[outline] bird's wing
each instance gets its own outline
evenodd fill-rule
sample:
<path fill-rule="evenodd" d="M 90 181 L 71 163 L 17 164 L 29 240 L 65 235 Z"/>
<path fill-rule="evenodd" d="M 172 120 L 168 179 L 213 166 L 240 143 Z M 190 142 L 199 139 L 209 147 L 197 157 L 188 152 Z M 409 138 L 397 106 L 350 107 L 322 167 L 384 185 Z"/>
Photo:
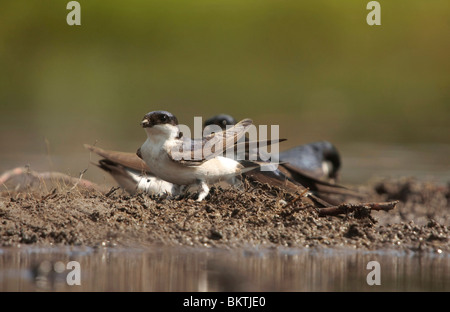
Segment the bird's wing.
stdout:
<path fill-rule="evenodd" d="M 208 160 L 225 153 L 227 149 L 233 148 L 244 136 L 249 127 L 253 124 L 251 119 L 244 119 L 229 129 L 222 131 L 213 133 L 198 140 L 184 139 L 183 138 L 179 139 L 176 145 L 168 152 L 170 159 L 188 166 L 197 166 Z"/>
<path fill-rule="evenodd" d="M 363 195 L 355 191 L 351 190 L 344 186 L 338 184 L 334 184 L 321 180 L 294 166 L 288 163 L 283 163 L 279 168 L 283 173 L 291 179 L 307 187 L 311 190 L 319 193 L 330 194 L 334 194 L 347 195 L 357 197 L 362 197 Z"/>
<path fill-rule="evenodd" d="M 151 170 L 146 164 L 143 160 L 133 153 L 122 152 L 107 150 L 102 149 L 98 147 L 86 144 L 85 143 L 84 147 L 89 150 L 104 158 L 126 167 L 136 170 L 140 172 L 145 172 L 151 175 Z"/>
<path fill-rule="evenodd" d="M 293 167 L 295 167 L 301 170 L 306 170 L 319 178 L 325 175 L 322 168 L 323 162 L 330 162 L 332 165 L 330 172 L 327 174 L 327 178 L 336 178 L 341 165 L 341 161 L 339 152 L 333 144 L 327 141 L 320 141 L 294 147 L 285 151 L 279 153 L 279 159 L 282 161 L 287 162 Z"/>

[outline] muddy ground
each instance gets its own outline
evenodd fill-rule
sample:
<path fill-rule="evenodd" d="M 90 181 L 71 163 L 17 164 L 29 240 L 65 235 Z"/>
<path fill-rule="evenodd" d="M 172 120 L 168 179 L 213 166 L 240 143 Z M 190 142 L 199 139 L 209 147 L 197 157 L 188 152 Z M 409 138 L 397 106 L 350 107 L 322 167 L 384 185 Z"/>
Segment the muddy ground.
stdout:
<path fill-rule="evenodd" d="M 319 217 L 317 209 L 301 199 L 291 203 L 298 196 L 267 185 L 256 185 L 248 183 L 239 188 L 213 187 L 207 199 L 200 203 L 191 198 L 168 199 L 163 196 L 151 196 L 143 194 L 129 195 L 119 189 L 111 192 L 85 189 L 81 187 L 41 185 L 20 191 L 3 188 L 0 194 L 0 246 L 14 246 L 26 244 L 54 245 L 113 246 L 121 245 L 130 246 L 160 245 L 177 246 L 206 246 L 228 248 L 252 246 L 271 247 L 285 246 L 294 247 L 319 247 L 354 248 L 367 250 L 388 249 L 442 253 L 450 253 L 449 231 L 450 187 L 407 178 L 394 180 L 384 180 L 352 188 L 365 195 L 357 201 L 376 202 L 396 200 L 400 201 L 394 209 L 389 211 L 373 211 L 368 214 L 353 212 L 337 216 Z M 347 202 L 356 202 L 354 198 L 347 198 Z"/>

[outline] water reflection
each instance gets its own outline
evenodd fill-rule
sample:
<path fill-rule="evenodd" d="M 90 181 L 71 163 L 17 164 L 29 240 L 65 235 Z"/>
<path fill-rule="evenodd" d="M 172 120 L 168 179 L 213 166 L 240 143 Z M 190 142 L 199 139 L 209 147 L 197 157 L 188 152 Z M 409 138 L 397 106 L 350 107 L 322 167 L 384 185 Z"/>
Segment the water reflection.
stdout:
<path fill-rule="evenodd" d="M 75 248 L 67 247 L 33 248 L 8 248 L 0 249 L 0 291 L 450 291 L 450 255 L 424 255 L 393 252 L 367 252 L 344 250 L 310 250 L 293 249 L 261 250 L 253 248 L 242 250 L 228 250 L 173 248 L 149 248 L 145 249 L 125 248 Z M 70 261 L 80 262 L 81 286 L 68 286 L 66 279 L 71 270 L 62 267 Z M 369 286 L 366 280 L 367 274 L 371 271 L 366 268 L 368 261 L 378 261 L 380 265 L 381 286 Z"/>

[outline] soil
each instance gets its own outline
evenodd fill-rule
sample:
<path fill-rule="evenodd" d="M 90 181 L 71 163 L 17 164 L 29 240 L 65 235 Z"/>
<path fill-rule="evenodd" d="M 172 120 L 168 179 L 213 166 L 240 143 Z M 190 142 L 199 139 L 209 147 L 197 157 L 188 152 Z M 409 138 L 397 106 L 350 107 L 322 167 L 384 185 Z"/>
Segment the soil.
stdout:
<path fill-rule="evenodd" d="M 172 198 L 142 194 L 130 195 L 120 190 L 102 191 L 82 187 L 39 185 L 20 191 L 0 191 L 0 246 L 14 246 L 26 244 L 52 245 L 113 246 L 144 246 L 148 245 L 220 247 L 229 248 L 254 246 L 271 247 L 306 247 L 353 248 L 366 250 L 393 249 L 408 251 L 450 253 L 449 231 L 450 185 L 443 185 L 407 178 L 393 180 L 383 180 L 367 185 L 353 188 L 364 195 L 363 202 L 400 201 L 394 209 L 389 211 L 374 211 L 362 214 L 357 211 L 337 216 L 320 217 L 316 208 L 305 201 L 296 194 L 288 193 L 275 187 L 246 183 L 240 188 L 212 187 L 209 195 L 203 202 L 196 202 L 191 195 Z M 356 202 L 351 197 L 347 202 Z"/>

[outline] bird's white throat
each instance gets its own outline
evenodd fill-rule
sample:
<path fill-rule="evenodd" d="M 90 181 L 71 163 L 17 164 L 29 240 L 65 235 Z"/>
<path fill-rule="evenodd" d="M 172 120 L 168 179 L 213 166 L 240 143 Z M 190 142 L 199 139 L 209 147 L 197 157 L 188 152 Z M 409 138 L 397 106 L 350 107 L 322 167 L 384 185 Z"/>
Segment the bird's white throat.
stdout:
<path fill-rule="evenodd" d="M 148 138 L 152 143 L 156 144 L 161 143 L 167 140 L 177 138 L 179 135 L 179 128 L 176 126 L 168 124 L 162 124 L 160 125 L 156 125 L 152 127 L 146 128 L 145 128 Z"/>

